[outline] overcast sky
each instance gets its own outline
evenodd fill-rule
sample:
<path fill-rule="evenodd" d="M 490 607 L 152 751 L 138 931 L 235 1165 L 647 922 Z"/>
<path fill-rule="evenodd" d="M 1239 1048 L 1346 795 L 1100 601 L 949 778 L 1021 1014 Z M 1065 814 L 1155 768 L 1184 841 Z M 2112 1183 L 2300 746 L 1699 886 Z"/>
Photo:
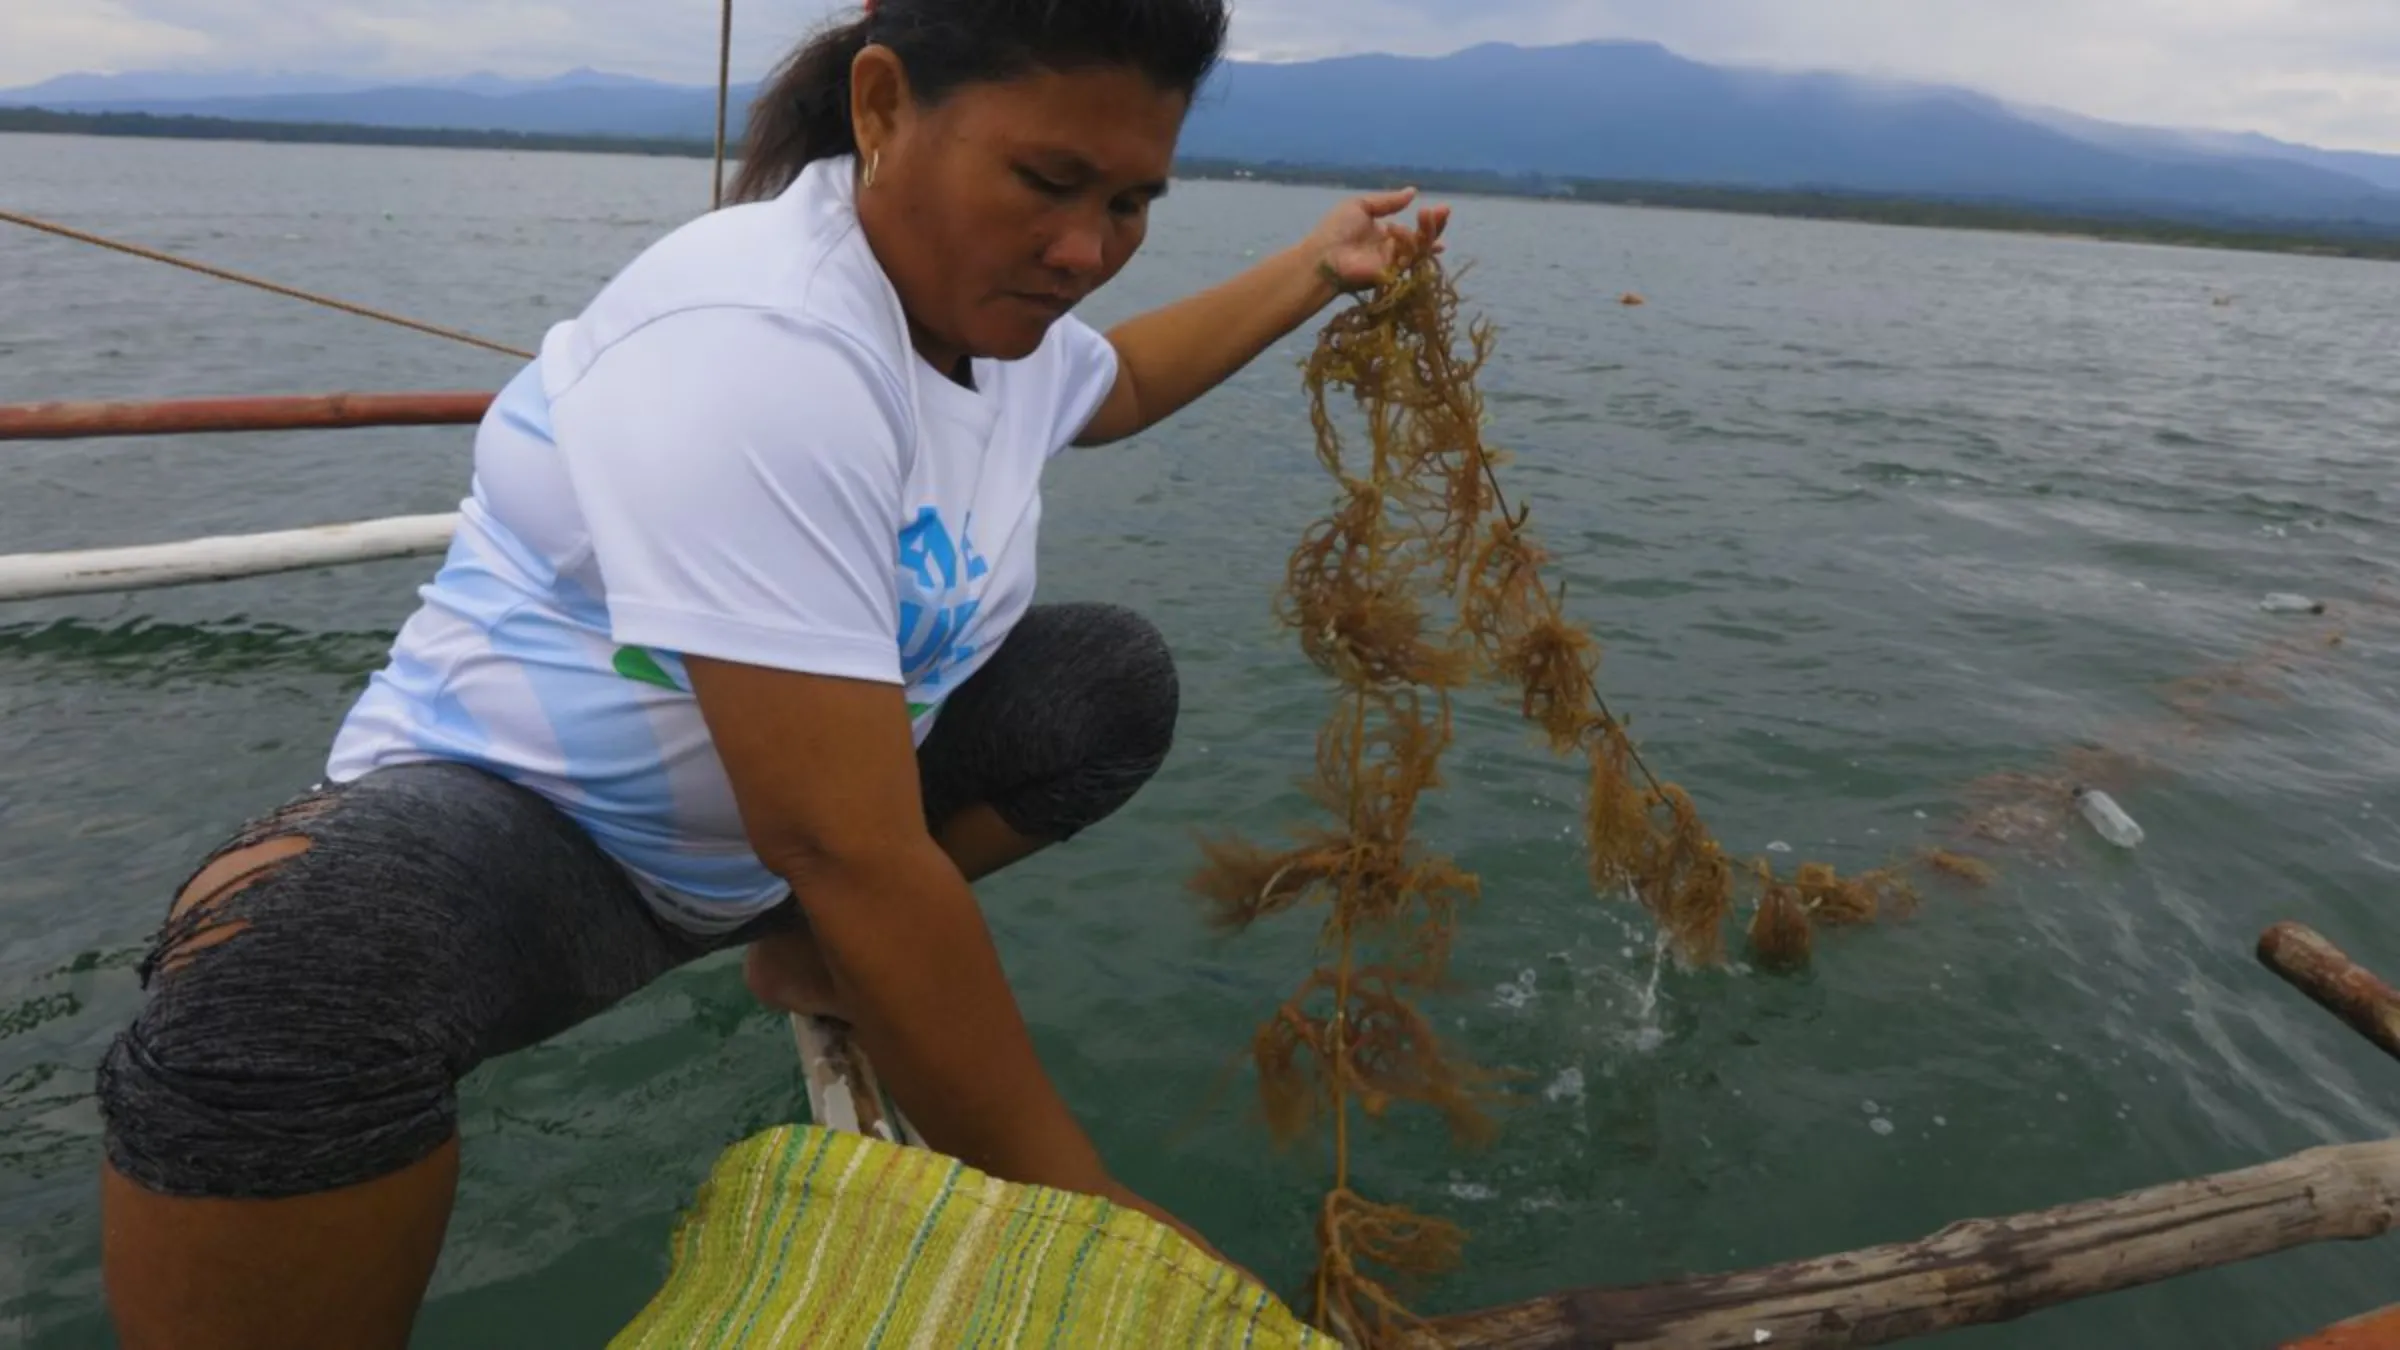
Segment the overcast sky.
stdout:
<path fill-rule="evenodd" d="M 1655 39 L 1697 59 L 1896 75 L 1968 84 L 2000 95 L 2120 120 L 2254 130 L 2319 144 L 2400 152 L 2400 0 L 1237 0 L 1236 54 L 1283 59 L 1372 50 L 1433 54 L 1492 39 L 1538 44 L 1598 38 Z M 714 81 L 716 0 L 155 0 L 0 0 L 0 88 L 72 71 L 272 69 L 400 77 L 489 71 L 538 76 L 581 66 L 697 83 Z M 737 0 L 737 75 L 756 75 L 791 41 L 834 8 L 820 0 Z"/>

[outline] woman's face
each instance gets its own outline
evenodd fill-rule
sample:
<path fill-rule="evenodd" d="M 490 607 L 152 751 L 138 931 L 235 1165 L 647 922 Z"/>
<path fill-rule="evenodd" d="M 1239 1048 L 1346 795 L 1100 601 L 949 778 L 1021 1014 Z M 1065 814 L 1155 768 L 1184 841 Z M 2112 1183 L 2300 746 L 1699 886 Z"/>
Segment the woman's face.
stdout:
<path fill-rule="evenodd" d="M 966 85 L 931 107 L 915 102 L 889 50 L 871 47 L 854 70 L 854 114 L 863 158 L 875 157 L 875 181 L 859 191 L 859 210 L 871 244 L 909 314 L 919 352 L 945 372 L 966 356 L 1015 359 L 1032 353 L 1054 321 L 1117 274 L 1144 240 L 1150 204 L 1166 190 L 1188 98 L 1129 68 L 1099 68 L 1066 73 L 1041 71 L 1005 82 Z"/>

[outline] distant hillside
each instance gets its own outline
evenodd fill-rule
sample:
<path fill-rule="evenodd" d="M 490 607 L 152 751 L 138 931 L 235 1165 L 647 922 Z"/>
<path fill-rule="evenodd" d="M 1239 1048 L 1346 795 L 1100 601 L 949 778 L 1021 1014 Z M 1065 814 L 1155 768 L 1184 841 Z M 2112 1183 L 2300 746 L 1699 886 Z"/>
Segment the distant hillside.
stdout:
<path fill-rule="evenodd" d="M 1769 73 L 1708 67 L 1649 44 L 1585 44 L 1550 48 L 1483 46 L 1438 59 L 1365 56 L 1296 65 L 1237 65 L 1225 71 L 1188 133 L 1189 153 L 1251 160 L 1411 164 L 1756 188 L 1806 188 L 2019 202 L 2080 209 L 2182 210 L 2298 220 L 2400 221 L 2400 196 L 2350 174 L 2269 157 L 2149 154 L 2100 144 L 2033 122 L 1985 95 L 1945 87 L 1877 84 L 1840 76 Z"/>
<path fill-rule="evenodd" d="M 38 100 L 0 94 L 0 101 L 69 112 L 136 112 L 165 117 L 194 116 L 237 120 L 354 125 L 396 128 L 504 131 L 525 134 L 661 137 L 714 136 L 715 92 L 643 82 L 606 86 L 576 84 L 487 92 L 469 88 L 393 87 L 337 92 L 186 98 L 131 97 L 96 100 Z M 751 90 L 737 90 L 736 112 L 747 104 Z"/>
<path fill-rule="evenodd" d="M 2144 155 L 2178 157 L 2205 161 L 2226 156 L 2271 159 L 2299 163 L 2355 177 L 2389 191 L 2400 191 L 2400 156 L 2324 149 L 2288 142 L 2258 134 L 2128 126 L 2049 109 L 2016 109 L 2022 117 L 2093 143 Z"/>
<path fill-rule="evenodd" d="M 451 128 L 390 127 L 281 121 L 252 121 L 128 112 L 82 113 L 0 105 L 0 132 L 180 140 L 224 140 L 298 144 L 324 144 L 568 152 L 676 157 L 706 157 L 714 154 L 713 140 L 550 134 Z"/>
<path fill-rule="evenodd" d="M 2005 103 L 1959 88 L 1706 66 L 1649 43 L 1589 43 L 1556 47 L 1480 46 L 1435 59 L 1372 55 L 1288 64 L 1230 63 L 1209 84 L 1186 130 L 1185 154 L 1258 164 L 1410 168 L 1762 190 L 1855 193 L 2202 221 L 2236 219 L 2377 229 L 2400 225 L 2400 157 L 2348 154 L 2248 137 L 2124 127 Z M 487 129 L 539 135 L 704 139 L 714 134 L 714 91 L 585 72 L 538 83 L 475 77 L 438 86 L 184 93 L 157 77 L 118 77 L 106 88 L 71 78 L 0 100 L 56 108 L 386 127 Z M 736 132 L 753 90 L 734 90 Z"/>
<path fill-rule="evenodd" d="M 2163 220 L 2138 213 L 2080 214 L 2058 210 L 1825 191 L 1780 191 L 1398 167 L 1383 169 L 1283 164 L 1270 166 L 1183 157 L 1177 164 L 1178 177 L 1250 180 L 1357 188 L 1383 188 L 1410 181 L 1436 196 L 1494 195 L 1924 227 L 2072 234 L 2112 240 L 2400 261 L 2400 228 L 2329 224 L 2286 226 L 2229 216 L 2205 222 Z M 208 139 L 708 157 L 712 142 L 687 138 L 640 139 L 449 129 L 238 121 L 130 113 L 69 113 L 0 106 L 0 131 L 180 139 Z"/>
<path fill-rule="evenodd" d="M 318 73 L 237 71 L 200 73 L 166 72 L 133 72 L 118 74 L 71 74 L 0 93 L 0 104 L 51 107 L 78 105 L 100 110 L 127 109 L 142 103 L 351 93 L 392 88 L 395 82 Z M 406 87 L 501 95 L 544 89 L 576 87 L 677 88 L 652 81 L 582 68 L 539 79 L 512 78 L 484 72 L 454 78 L 410 81 Z"/>

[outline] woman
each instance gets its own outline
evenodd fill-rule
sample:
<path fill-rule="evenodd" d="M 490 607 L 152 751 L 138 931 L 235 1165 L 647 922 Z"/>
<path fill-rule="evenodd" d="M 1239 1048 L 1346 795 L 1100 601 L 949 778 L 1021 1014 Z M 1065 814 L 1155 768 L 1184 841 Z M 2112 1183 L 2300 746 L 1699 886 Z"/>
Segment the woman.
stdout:
<path fill-rule="evenodd" d="M 334 742 L 325 784 L 237 834 L 183 887 L 144 974 L 147 1004 L 102 1064 L 104 1261 L 112 1314 L 127 1347 L 402 1346 L 439 1251 L 457 1176 L 456 1082 L 479 1062 L 558 1034 L 707 952 L 746 944 L 750 987 L 776 1006 L 844 1015 L 930 1145 L 1000 1177 L 1102 1195 L 1176 1222 L 1114 1180 L 1038 1064 L 968 883 L 1108 816 L 1164 759 L 1177 707 L 1174 670 L 1155 629 L 1115 607 L 1031 605 L 1040 469 L 1058 448 L 1125 438 L 1182 408 L 1407 249 L 1436 246 L 1444 212 L 1392 225 L 1411 192 L 1365 196 L 1337 208 L 1307 240 L 1217 288 L 1099 335 L 1070 312 L 1128 262 L 1166 185 L 1184 113 L 1225 39 L 1222 0 L 884 0 L 795 53 L 759 98 L 733 205 L 667 235 L 558 327 L 485 418 L 457 542 Z"/>

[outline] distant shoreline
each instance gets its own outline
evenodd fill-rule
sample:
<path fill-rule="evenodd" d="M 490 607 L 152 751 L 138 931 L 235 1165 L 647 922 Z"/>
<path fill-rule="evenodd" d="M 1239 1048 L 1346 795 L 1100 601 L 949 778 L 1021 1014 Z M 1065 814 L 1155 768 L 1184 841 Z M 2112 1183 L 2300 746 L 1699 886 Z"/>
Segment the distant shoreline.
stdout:
<path fill-rule="evenodd" d="M 2400 261 L 2400 231 L 2327 225 L 2316 229 L 2247 220 L 2202 221 L 2088 212 L 2016 203 L 1961 201 L 1835 191 L 1738 188 L 1488 172 L 1254 163 L 1194 157 L 1178 161 L 1177 174 L 1189 179 L 1368 189 L 1409 182 L 1435 194 L 1485 196 L 2034 235 L 2311 256 Z M 131 113 L 69 113 L 22 107 L 0 107 L 0 132 L 317 144 L 341 144 L 709 158 L 714 142 L 686 139 L 281 122 Z"/>

